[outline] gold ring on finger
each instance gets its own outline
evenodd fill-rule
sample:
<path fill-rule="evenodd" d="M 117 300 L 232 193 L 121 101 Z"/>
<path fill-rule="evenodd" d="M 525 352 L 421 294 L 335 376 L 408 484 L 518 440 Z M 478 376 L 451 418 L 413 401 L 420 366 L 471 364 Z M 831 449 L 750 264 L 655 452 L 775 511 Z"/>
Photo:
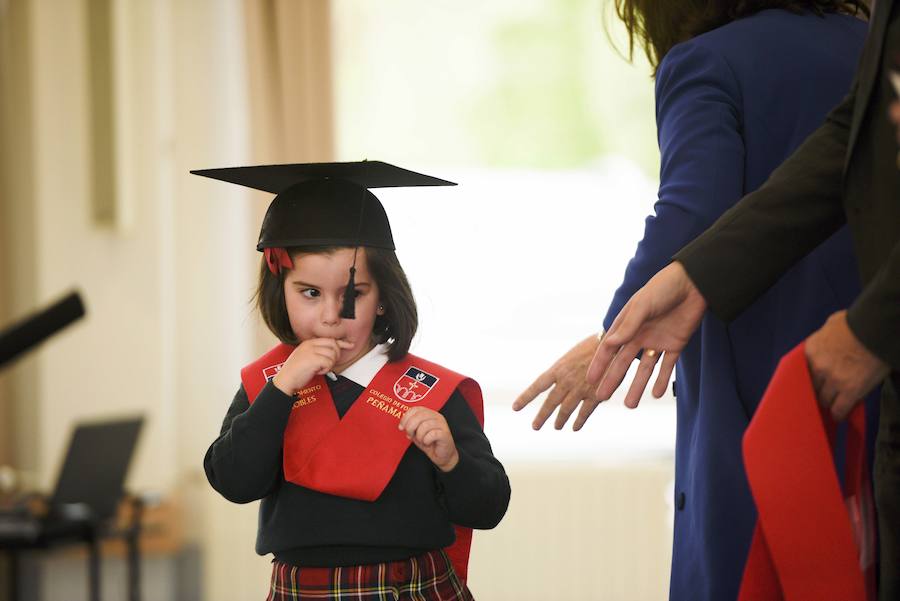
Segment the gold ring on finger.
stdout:
<path fill-rule="evenodd" d="M 657 356 L 658 351 L 654 349 L 646 349 L 645 348 L 644 353 L 647 357 L 651 359 Z"/>

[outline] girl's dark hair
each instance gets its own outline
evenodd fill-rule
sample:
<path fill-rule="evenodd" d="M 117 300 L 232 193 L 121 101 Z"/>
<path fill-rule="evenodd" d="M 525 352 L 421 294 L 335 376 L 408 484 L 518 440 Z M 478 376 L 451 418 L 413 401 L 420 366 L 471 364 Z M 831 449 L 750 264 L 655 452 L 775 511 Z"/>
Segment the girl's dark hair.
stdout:
<path fill-rule="evenodd" d="M 869 10 L 866 0 L 614 0 L 616 13 L 625 25 L 629 38 L 629 60 L 633 57 L 635 43 L 643 47 L 655 74 L 659 64 L 671 48 L 675 45 L 730 22 L 766 9 L 783 9 L 795 13 L 809 12 L 821 16 L 827 13 L 839 12 L 853 15 L 862 14 L 869 17 Z"/>
<path fill-rule="evenodd" d="M 407 278 L 393 250 L 366 247 L 358 259 L 366 260 L 368 269 L 379 290 L 379 302 L 384 308 L 384 315 L 377 315 L 372 332 L 377 344 L 389 342 L 388 361 L 395 361 L 407 354 L 418 325 L 416 304 Z M 269 269 L 264 256 L 261 263 L 255 300 L 264 321 L 270 330 L 281 342 L 295 345 L 300 343 L 291 328 L 284 298 L 284 287 L 285 269 L 277 277 Z M 331 254 L 344 247 L 332 246 L 287 248 L 288 253 L 296 260 L 297 255 L 317 253 Z"/>

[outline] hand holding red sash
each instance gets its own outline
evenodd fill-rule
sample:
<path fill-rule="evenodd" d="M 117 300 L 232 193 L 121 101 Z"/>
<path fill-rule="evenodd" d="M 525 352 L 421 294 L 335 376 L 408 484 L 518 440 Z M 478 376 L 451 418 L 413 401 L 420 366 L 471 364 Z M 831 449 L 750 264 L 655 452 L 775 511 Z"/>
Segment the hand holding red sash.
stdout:
<path fill-rule="evenodd" d="M 846 494 L 841 491 L 832 456 L 835 425 L 828 410 L 817 404 L 802 343 L 782 359 L 744 436 L 743 445 L 746 471 L 759 516 L 742 582 L 739 601 L 874 601 L 874 514 L 865 454 L 865 411 L 863 402 L 859 404 L 849 417 L 847 440 Z"/>

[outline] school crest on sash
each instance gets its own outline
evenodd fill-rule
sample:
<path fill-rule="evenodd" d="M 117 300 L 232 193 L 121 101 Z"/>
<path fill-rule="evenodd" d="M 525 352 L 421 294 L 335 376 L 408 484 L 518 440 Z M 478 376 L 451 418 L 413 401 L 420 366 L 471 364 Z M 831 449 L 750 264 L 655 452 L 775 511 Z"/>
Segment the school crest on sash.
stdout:
<path fill-rule="evenodd" d="M 422 400 L 439 380 L 439 379 L 435 376 L 415 367 L 409 367 L 403 375 L 395 381 L 393 388 L 395 394 L 404 401 L 409 402 L 416 402 Z"/>
<path fill-rule="evenodd" d="M 268 381 L 270 380 L 280 371 L 284 364 L 284 362 L 266 367 L 262 370 L 265 380 Z"/>

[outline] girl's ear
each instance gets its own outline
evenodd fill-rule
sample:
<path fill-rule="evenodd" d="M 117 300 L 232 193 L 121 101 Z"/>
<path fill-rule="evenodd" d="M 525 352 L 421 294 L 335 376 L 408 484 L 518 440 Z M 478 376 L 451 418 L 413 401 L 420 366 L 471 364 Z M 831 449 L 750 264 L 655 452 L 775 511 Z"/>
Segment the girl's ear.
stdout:
<path fill-rule="evenodd" d="M 379 303 L 376 310 L 376 314 L 379 315 L 384 315 L 385 313 L 385 309 L 383 304 Z"/>

